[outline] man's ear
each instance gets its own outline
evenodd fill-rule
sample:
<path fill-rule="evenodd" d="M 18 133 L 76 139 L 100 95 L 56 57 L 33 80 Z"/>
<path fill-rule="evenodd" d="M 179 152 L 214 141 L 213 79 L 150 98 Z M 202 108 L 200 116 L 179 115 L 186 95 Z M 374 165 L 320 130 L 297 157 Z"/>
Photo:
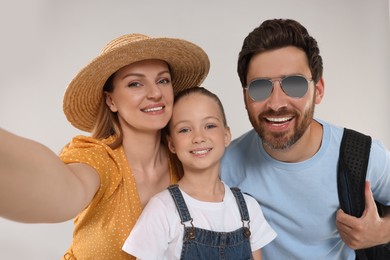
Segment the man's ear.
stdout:
<path fill-rule="evenodd" d="M 321 77 L 319 81 L 315 84 L 315 99 L 314 97 L 315 104 L 320 104 L 322 100 L 324 95 L 324 91 L 325 85 L 323 77 Z"/>
<path fill-rule="evenodd" d="M 104 92 L 105 98 L 105 102 L 112 112 L 117 112 L 118 110 L 112 98 L 110 93 L 106 92 Z"/>
<path fill-rule="evenodd" d="M 247 92 L 245 88 L 243 88 L 243 98 L 245 106 L 246 111 L 247 109 L 247 103 L 246 92 Z"/>

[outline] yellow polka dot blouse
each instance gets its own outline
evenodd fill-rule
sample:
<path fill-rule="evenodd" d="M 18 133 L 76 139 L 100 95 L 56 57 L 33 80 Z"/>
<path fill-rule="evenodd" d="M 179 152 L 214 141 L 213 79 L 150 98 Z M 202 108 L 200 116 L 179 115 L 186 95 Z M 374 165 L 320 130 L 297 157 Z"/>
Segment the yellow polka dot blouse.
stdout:
<path fill-rule="evenodd" d="M 106 144 L 112 142 L 112 138 L 105 140 L 97 140 L 93 138 L 82 136 L 77 136 L 61 151 L 60 158 L 66 163 L 84 163 L 96 169 L 100 177 L 100 187 L 88 207 L 81 212 L 74 220 L 74 228 L 72 244 L 62 259 L 76 259 L 80 260 L 89 259 L 135 259 L 120 249 L 142 211 L 142 207 L 138 193 L 135 180 L 127 161 L 122 146 L 113 150 Z M 171 184 L 177 182 L 176 174 L 171 169 Z"/>

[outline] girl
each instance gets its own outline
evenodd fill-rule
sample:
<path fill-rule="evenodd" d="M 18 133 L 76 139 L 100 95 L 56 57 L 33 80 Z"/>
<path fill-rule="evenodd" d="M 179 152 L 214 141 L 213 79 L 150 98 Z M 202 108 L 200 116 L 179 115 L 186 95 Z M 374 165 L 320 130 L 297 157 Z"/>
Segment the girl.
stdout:
<path fill-rule="evenodd" d="M 231 136 L 222 105 L 217 96 L 203 88 L 193 88 L 181 92 L 175 99 L 172 118 L 169 124 L 168 145 L 171 152 L 175 154 L 182 164 L 183 176 L 176 185 L 172 185 L 166 190 L 158 194 L 151 199 L 141 215 L 130 235 L 123 246 L 123 250 L 141 259 L 261 259 L 260 248 L 275 238 L 276 234 L 267 223 L 257 202 L 251 197 L 243 194 L 237 189 L 227 187 L 219 178 L 220 161 L 226 146 L 230 144 Z"/>

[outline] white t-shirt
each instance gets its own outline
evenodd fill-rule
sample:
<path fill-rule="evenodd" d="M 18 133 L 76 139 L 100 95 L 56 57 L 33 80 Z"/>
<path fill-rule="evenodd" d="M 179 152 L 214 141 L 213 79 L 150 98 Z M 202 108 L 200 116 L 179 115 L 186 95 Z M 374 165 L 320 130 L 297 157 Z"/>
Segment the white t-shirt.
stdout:
<path fill-rule="evenodd" d="M 152 198 L 146 206 L 132 231 L 122 247 L 124 251 L 141 259 L 179 259 L 181 254 L 183 242 L 184 227 L 181 223 L 180 217 L 175 204 L 168 190 L 164 190 Z M 225 184 L 225 195 L 222 202 L 205 202 L 197 200 L 191 197 L 182 190 L 181 191 L 193 221 L 193 225 L 198 228 L 221 232 L 230 232 L 242 227 L 241 217 L 236 199 L 229 187 Z M 275 238 L 276 234 L 266 221 L 259 205 L 255 199 L 245 194 L 244 197 L 249 211 L 251 236 L 250 241 L 252 251 L 258 250 L 267 244 Z M 189 222 L 184 224 L 190 226 Z"/>

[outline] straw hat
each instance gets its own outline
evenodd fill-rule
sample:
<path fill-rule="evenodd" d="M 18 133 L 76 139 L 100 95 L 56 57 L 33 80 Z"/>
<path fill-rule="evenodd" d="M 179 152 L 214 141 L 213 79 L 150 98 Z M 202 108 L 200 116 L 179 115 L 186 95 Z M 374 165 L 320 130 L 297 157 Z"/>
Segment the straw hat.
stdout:
<path fill-rule="evenodd" d="M 207 54 L 198 46 L 190 42 L 181 39 L 167 38 L 153 38 L 140 34 L 129 34 L 121 36 L 107 44 L 98 56 L 82 69 L 70 83 L 65 93 L 63 101 L 63 109 L 66 116 L 70 123 L 77 128 L 84 131 L 91 132 L 95 125 L 100 104 L 103 102 L 103 87 L 107 79 L 115 72 L 126 65 L 139 61 L 149 59 L 158 59 L 166 61 L 170 67 L 172 78 L 173 89 L 175 94 L 180 91 L 189 88 L 200 85 L 204 80 L 208 73 L 210 65 Z"/>

